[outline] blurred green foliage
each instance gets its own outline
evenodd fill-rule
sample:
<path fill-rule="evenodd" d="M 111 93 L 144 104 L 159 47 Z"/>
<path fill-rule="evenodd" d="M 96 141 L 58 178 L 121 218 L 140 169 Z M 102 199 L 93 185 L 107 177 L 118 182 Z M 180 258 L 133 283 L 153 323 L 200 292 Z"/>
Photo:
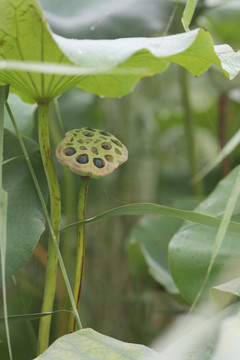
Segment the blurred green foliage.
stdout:
<path fill-rule="evenodd" d="M 74 87 L 58 98 L 62 122 L 57 121 L 56 110 L 52 108 L 52 142 L 54 147 L 67 130 L 90 126 L 110 131 L 123 141 L 129 149 L 129 161 L 110 176 L 90 183 L 87 213 L 88 218 L 112 207 L 132 202 L 152 202 L 171 205 L 178 201 L 189 209 L 193 208 L 193 190 L 190 184 L 190 173 L 187 152 L 187 144 L 179 67 L 172 65 L 163 74 L 142 80 L 131 94 L 119 99 L 101 98 Z M 163 227 L 163 231 L 154 228 L 154 239 L 147 228 L 156 218 L 149 217 L 141 219 L 122 217 L 86 226 L 86 262 L 84 284 L 81 303 L 81 317 L 84 325 L 121 340 L 149 344 L 173 319 L 180 312 L 184 312 L 189 308 L 183 301 L 166 293 L 164 287 L 149 275 L 141 247 L 129 253 L 129 241 L 135 233 L 136 243 L 144 244 L 150 235 L 152 242 L 160 239 L 167 230 Z M 157 1 L 82 1 L 72 0 L 68 2 L 62 0 L 52 1 L 40 0 L 52 30 L 61 36 L 94 39 L 140 36 L 152 36 L 164 34 L 171 15 L 174 15 L 168 34 L 182 31 L 180 20 L 183 8 L 181 3 L 174 14 L 175 2 L 167 0 Z M 239 128 L 239 98 L 239 76 L 231 83 L 216 68 L 212 68 L 199 78 L 187 77 L 191 111 L 195 123 L 194 131 L 196 139 L 198 169 L 217 155 L 222 139 L 225 143 Z M 39 311 L 44 283 L 44 276 L 46 240 L 44 234 L 40 243 L 42 251 L 35 252 L 28 264 L 16 273 L 14 280 L 8 281 L 9 314 L 32 313 Z M 199 2 L 192 27 L 206 26 L 218 44 L 226 42 L 236 50 L 240 43 L 239 25 L 240 17 L 239 1 L 204 0 Z M 14 344 L 14 353 L 17 359 L 31 359 L 35 353 L 37 321 L 19 322 L 9 326 Z M 79 185 L 78 176 L 68 175 L 56 164 L 63 192 L 64 224 L 77 220 L 75 211 Z M 68 230 L 63 236 L 61 245 L 70 280 L 73 276 L 75 248 L 75 230 Z M 221 165 L 204 178 L 204 191 L 207 196 L 221 178 L 225 175 Z M 62 278 L 59 274 L 56 301 L 56 306 L 63 309 L 68 303 Z M 64 333 L 67 319 L 63 316 L 54 319 L 52 339 Z M 36 138 L 36 116 L 34 106 L 31 113 L 33 128 L 29 129 L 19 122 L 22 132 Z M 228 158 L 229 170 L 239 163 L 240 153 L 238 147 Z M 227 99 L 223 126 L 220 120 L 219 102 L 223 93 Z M 164 260 L 166 264 L 166 242 L 165 249 L 157 248 L 156 259 L 165 254 Z M 2 359 L 7 358 L 6 349 L 2 350 L 0 345 Z M 12 97 L 13 108 L 19 106 L 15 97 Z"/>

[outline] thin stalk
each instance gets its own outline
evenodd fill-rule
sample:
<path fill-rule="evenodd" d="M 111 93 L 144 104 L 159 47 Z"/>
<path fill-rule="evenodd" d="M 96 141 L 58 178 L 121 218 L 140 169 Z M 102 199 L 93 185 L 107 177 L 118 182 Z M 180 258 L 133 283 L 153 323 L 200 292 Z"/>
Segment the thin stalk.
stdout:
<path fill-rule="evenodd" d="M 76 264 L 75 277 L 73 293 L 74 298 L 77 309 L 79 309 L 81 292 L 83 280 L 84 263 L 85 257 L 85 225 L 82 224 L 77 227 L 77 241 L 76 260 Z M 85 218 L 86 207 L 88 188 L 89 178 L 88 176 L 84 177 L 82 175 L 81 180 L 78 205 L 78 221 L 83 221 Z M 69 332 L 75 331 L 76 324 L 74 316 L 70 313 L 69 324 Z"/>
<path fill-rule="evenodd" d="M 182 100 L 184 112 L 185 125 L 186 133 L 187 146 L 190 174 L 192 179 L 198 172 L 197 152 L 196 151 L 194 120 L 192 114 L 190 103 L 188 87 L 187 75 L 188 75 L 187 71 L 183 68 L 180 69 L 181 80 Z M 193 184 L 193 189 L 194 195 L 203 195 L 204 191 L 203 183 L 204 182 L 200 181 Z"/>
<path fill-rule="evenodd" d="M 75 318 L 79 329 L 81 329 L 82 325 L 80 320 L 73 296 L 70 283 L 68 277 L 62 257 L 58 244 L 57 236 L 54 231 L 45 201 L 42 193 L 36 176 L 33 168 L 28 154 L 20 133 L 8 103 L 5 103 L 6 107 L 16 133 L 27 163 L 37 191 L 40 200 L 45 216 L 49 229 L 50 234 L 52 238 L 56 253 L 66 286 Z"/>
<path fill-rule="evenodd" d="M 64 214 L 64 222 L 69 223 L 75 218 L 76 214 L 76 209 L 75 205 L 77 205 L 76 201 L 75 190 L 75 180 L 73 175 L 66 166 L 61 166 L 60 169 L 60 173 L 59 173 L 64 190 L 62 198 L 62 214 Z M 56 98 L 53 101 L 53 105 L 51 108 L 51 118 L 50 124 L 51 141 L 55 149 L 64 136 L 65 131 L 63 121 L 60 110 L 59 104 Z M 72 230 L 62 235 L 61 236 L 61 251 L 68 274 L 73 274 L 72 249 L 72 240 L 75 239 L 75 229 Z M 67 332 L 68 328 L 69 314 L 63 313 L 57 317 L 54 324 L 55 332 L 55 336 L 59 337 L 63 335 Z M 66 308 L 70 307 L 68 299 L 64 296 L 59 297 L 56 305 L 59 309 Z M 58 283 L 58 286 L 62 288 L 64 285 L 61 279 Z"/>
<path fill-rule="evenodd" d="M 227 113 L 228 98 L 225 92 L 219 95 L 218 104 L 218 116 L 219 136 L 219 140 L 220 148 L 223 149 L 226 143 L 226 141 Z M 222 161 L 222 173 L 223 177 L 227 176 L 227 175 L 230 171 L 229 157 L 225 157 Z"/>
<path fill-rule="evenodd" d="M 170 16 L 167 24 L 163 34 L 162 36 L 166 36 L 167 35 L 171 25 L 173 21 L 176 14 L 177 9 L 179 4 L 180 3 L 176 2 L 173 8 L 172 12 Z"/>
<path fill-rule="evenodd" d="M 4 126 L 4 104 L 6 97 L 6 91 L 7 87 L 0 86 L 0 226 L 0 242 L 1 262 L 2 282 L 3 304 L 4 319 L 6 335 L 7 340 L 8 350 L 10 360 L 14 359 L 13 358 L 11 344 L 10 334 L 8 321 L 7 298 L 5 275 L 6 246 L 7 238 L 7 211 L 8 195 L 6 191 L 2 187 L 2 177 L 3 155 L 3 148 Z"/>
<path fill-rule="evenodd" d="M 57 177 L 51 153 L 49 134 L 49 123 L 48 119 L 49 103 L 40 103 L 38 106 L 38 134 L 40 150 L 49 190 L 50 206 L 50 218 L 54 233 L 55 233 L 59 230 L 61 219 L 61 202 L 60 191 Z M 46 270 L 45 288 L 44 291 L 41 312 L 52 312 L 56 287 L 57 265 L 57 254 L 53 243 L 50 237 L 48 245 L 48 258 Z M 49 345 L 49 340 L 51 321 L 51 316 L 40 319 L 38 339 L 38 353 L 42 353 Z M 59 243 L 59 237 L 57 234 L 56 237 L 57 243 Z"/>

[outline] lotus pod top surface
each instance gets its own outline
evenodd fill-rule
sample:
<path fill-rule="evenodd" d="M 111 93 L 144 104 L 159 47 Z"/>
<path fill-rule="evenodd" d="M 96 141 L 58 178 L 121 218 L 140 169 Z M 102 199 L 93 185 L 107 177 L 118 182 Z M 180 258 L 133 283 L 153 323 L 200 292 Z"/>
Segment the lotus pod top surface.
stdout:
<path fill-rule="evenodd" d="M 56 150 L 56 157 L 59 162 L 69 167 L 74 172 L 82 176 L 89 176 L 93 178 L 100 178 L 110 173 L 128 159 L 128 152 L 126 147 L 122 143 L 122 142 L 110 133 L 106 131 L 86 127 L 86 128 L 70 130 L 65 134 L 65 138 L 61 141 Z"/>

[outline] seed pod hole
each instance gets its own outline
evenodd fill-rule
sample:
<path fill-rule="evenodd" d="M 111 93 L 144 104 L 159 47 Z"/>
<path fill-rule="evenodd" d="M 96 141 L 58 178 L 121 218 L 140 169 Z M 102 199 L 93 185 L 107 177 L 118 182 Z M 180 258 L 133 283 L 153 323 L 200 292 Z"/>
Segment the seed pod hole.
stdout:
<path fill-rule="evenodd" d="M 78 141 L 78 143 L 82 144 L 84 142 L 82 141 L 84 140 L 80 139 L 76 141 Z"/>
<path fill-rule="evenodd" d="M 94 165 L 98 168 L 103 168 L 105 165 L 104 161 L 100 158 L 94 158 L 93 161 Z"/>
<path fill-rule="evenodd" d="M 86 147 L 82 145 L 83 146 L 78 147 L 82 150 L 87 150 L 87 147 Z"/>
<path fill-rule="evenodd" d="M 93 129 L 94 128 L 89 127 L 86 129 L 94 132 L 96 131 Z"/>
<path fill-rule="evenodd" d="M 87 137 L 92 137 L 95 135 L 93 133 L 89 132 L 84 132 L 83 135 Z"/>
<path fill-rule="evenodd" d="M 115 149 L 115 153 L 118 155 L 122 155 L 122 153 L 119 149 Z"/>
<path fill-rule="evenodd" d="M 105 159 L 109 162 L 113 162 L 113 156 L 111 155 L 105 155 Z"/>
<path fill-rule="evenodd" d="M 107 132 L 103 131 L 100 131 L 100 135 L 101 134 L 105 136 L 110 136 Z"/>
<path fill-rule="evenodd" d="M 115 144 L 120 147 L 122 147 L 122 144 L 119 144 L 121 143 L 116 140 L 112 140 L 114 139 L 110 140 Z"/>
<path fill-rule="evenodd" d="M 93 154 L 98 155 L 98 151 L 96 147 L 92 147 L 91 150 Z"/>
<path fill-rule="evenodd" d="M 96 139 L 94 142 L 95 144 L 100 142 L 100 139 Z"/>
<path fill-rule="evenodd" d="M 110 150 L 111 149 L 111 145 L 108 143 L 102 143 L 101 146 L 104 150 Z"/>
<path fill-rule="evenodd" d="M 76 152 L 77 151 L 73 148 L 68 148 L 64 150 L 63 151 L 66 156 L 71 156 L 75 154 Z"/>
<path fill-rule="evenodd" d="M 85 164 L 88 163 L 89 159 L 88 160 L 88 155 L 86 154 L 82 154 L 80 155 L 76 158 L 76 161 L 81 164 Z"/>

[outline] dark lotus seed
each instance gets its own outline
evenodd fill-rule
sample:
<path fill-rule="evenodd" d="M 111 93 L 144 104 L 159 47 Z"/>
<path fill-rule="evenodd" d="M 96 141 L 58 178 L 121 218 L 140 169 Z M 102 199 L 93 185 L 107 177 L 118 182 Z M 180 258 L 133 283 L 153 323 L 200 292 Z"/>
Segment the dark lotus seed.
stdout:
<path fill-rule="evenodd" d="M 103 168 L 104 166 L 105 165 L 103 160 L 99 158 L 94 158 L 93 161 L 94 165 L 98 168 Z"/>
<path fill-rule="evenodd" d="M 81 164 L 85 164 L 88 163 L 89 159 L 88 161 L 88 155 L 87 154 L 83 154 L 83 155 L 78 156 L 76 159 L 77 162 Z"/>
<path fill-rule="evenodd" d="M 106 144 L 103 144 L 102 147 L 104 150 L 110 150 L 110 146 Z"/>
<path fill-rule="evenodd" d="M 85 133 L 84 136 L 89 137 L 93 137 L 93 134 L 89 133 Z"/>
<path fill-rule="evenodd" d="M 71 148 L 69 149 L 65 152 L 66 157 L 67 156 L 71 156 L 75 154 L 76 152 L 76 150 L 72 148 Z"/>
<path fill-rule="evenodd" d="M 116 140 L 112 140 L 113 143 L 119 146 L 120 146 L 119 142 Z"/>
<path fill-rule="evenodd" d="M 95 131 L 93 128 L 89 127 L 85 130 Z"/>
<path fill-rule="evenodd" d="M 110 136 L 109 135 L 107 132 L 103 131 L 102 131 L 99 133 L 106 136 Z"/>

